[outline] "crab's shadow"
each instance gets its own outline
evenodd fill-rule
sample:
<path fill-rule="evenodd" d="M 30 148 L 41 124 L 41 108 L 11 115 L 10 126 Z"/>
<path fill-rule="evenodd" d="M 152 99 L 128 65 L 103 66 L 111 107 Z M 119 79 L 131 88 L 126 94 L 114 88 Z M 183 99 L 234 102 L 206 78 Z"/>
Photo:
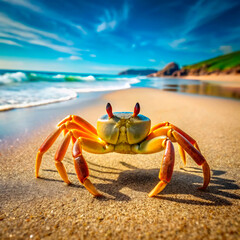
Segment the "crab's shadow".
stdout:
<path fill-rule="evenodd" d="M 225 177 L 219 177 L 225 175 L 226 171 L 212 170 L 212 175 L 210 184 L 206 191 L 201 191 L 196 188 L 201 186 L 203 181 L 203 177 L 195 174 L 198 173 L 202 173 L 202 168 L 190 167 L 174 171 L 172 179 L 163 192 L 154 198 L 188 204 L 213 206 L 230 205 L 233 204 L 231 200 L 236 199 L 240 199 L 240 195 L 230 192 L 230 190 L 235 190 L 240 189 L 234 180 L 223 178 Z M 88 162 L 91 173 L 91 178 L 100 179 L 103 183 L 98 183 L 94 185 L 102 192 L 112 197 L 105 197 L 99 198 L 99 200 L 106 201 L 113 198 L 118 201 L 130 201 L 131 197 L 122 191 L 123 188 L 128 188 L 137 192 L 149 193 L 159 181 L 157 177 L 159 173 L 159 169 L 141 169 L 124 162 L 119 162 L 130 170 L 121 171 L 115 168 L 104 166 L 104 167 L 92 162 Z M 118 173 L 118 178 L 115 180 L 109 178 L 99 177 L 99 174 L 94 174 L 99 172 L 117 175 Z M 181 195 L 190 195 L 194 196 L 194 200 L 191 196 L 191 199 L 185 197 L 181 197 Z M 71 187 L 81 188 L 83 186 L 71 184 Z M 53 179 L 44 178 L 45 180 L 56 181 Z M 77 174 L 69 172 L 68 175 L 75 175 Z M 56 171 L 54 170 L 45 169 L 44 171 Z M 103 169 L 105 170 L 99 170 L 99 168 Z"/>

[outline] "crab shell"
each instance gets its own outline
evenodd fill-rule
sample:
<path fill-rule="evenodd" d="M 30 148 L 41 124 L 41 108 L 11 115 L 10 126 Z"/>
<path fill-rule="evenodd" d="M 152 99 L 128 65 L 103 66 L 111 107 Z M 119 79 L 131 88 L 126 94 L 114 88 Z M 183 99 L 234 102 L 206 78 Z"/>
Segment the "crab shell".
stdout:
<path fill-rule="evenodd" d="M 144 140 L 148 136 L 151 126 L 151 120 L 145 116 L 140 114 L 133 116 L 133 112 L 114 112 L 111 118 L 106 114 L 99 118 L 97 122 L 97 133 L 100 138 L 108 143 L 116 145 L 122 143 L 130 144 L 135 144 L 140 142 Z"/>

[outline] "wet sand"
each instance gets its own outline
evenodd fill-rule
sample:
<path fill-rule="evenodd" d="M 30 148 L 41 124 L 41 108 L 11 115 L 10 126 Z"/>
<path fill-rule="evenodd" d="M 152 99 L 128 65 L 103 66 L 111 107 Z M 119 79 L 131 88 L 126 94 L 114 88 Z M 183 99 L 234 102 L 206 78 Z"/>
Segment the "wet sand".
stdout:
<path fill-rule="evenodd" d="M 78 110 L 74 108 L 68 108 L 66 116 L 73 109 L 72 114 L 80 115 L 95 126 L 97 118 L 105 113 L 106 102 L 111 102 L 114 111 L 132 111 L 136 102 L 141 104 L 141 113 L 151 118 L 153 125 L 163 121 L 168 121 L 180 127 L 196 139 L 212 170 L 212 180 L 206 191 L 196 190 L 203 182 L 201 168 L 194 163 L 189 156 L 187 160 L 187 167 L 183 168 L 176 146 L 176 158 L 173 176 L 171 181 L 161 194 L 154 198 L 146 196 L 158 182 L 158 174 L 163 152 L 149 155 L 124 155 L 113 153 L 102 155 L 97 155 L 84 152 L 90 171 L 90 178 L 100 192 L 105 196 L 101 198 L 93 198 L 78 181 L 74 168 L 70 148 L 64 161 L 72 185 L 66 186 L 62 181 L 56 170 L 54 163 L 54 155 L 60 139 L 52 147 L 44 156 L 40 172 L 41 178 L 35 180 L 34 173 L 35 156 L 40 145 L 53 127 L 53 121 L 46 123 L 44 128 L 37 128 L 33 135 L 14 142 L 10 142 L 1 149 L 0 166 L 0 239 L 240 239 L 240 233 L 240 158 L 240 136 L 240 102 L 235 100 L 179 94 L 152 89 L 143 89 L 139 88 L 113 92 L 101 97 L 98 101 Z M 52 114 L 47 109 L 44 114 Z"/>
<path fill-rule="evenodd" d="M 236 75 L 230 74 L 229 75 L 225 74 L 218 74 L 220 75 L 213 74 L 209 74 L 211 75 L 207 75 L 195 76 L 196 75 L 190 76 L 185 76 L 180 78 L 187 79 L 200 80 L 205 81 L 209 81 L 226 82 L 231 82 L 232 84 L 236 83 L 235 84 L 234 86 L 238 86 L 239 88 L 240 78 L 240 74 Z"/>

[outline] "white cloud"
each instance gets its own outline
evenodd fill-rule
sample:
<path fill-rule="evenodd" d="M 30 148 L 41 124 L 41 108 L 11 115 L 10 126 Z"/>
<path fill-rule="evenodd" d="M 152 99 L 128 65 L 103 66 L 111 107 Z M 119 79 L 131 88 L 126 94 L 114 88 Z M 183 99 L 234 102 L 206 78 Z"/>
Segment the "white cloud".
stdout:
<path fill-rule="evenodd" d="M 61 52 L 73 54 L 74 54 L 80 49 L 78 49 L 71 47 L 59 45 L 50 43 L 50 42 L 44 40 L 40 40 L 41 39 L 37 40 L 30 40 L 29 43 L 36 45 L 38 45 L 46 47 L 56 51 Z"/>
<path fill-rule="evenodd" d="M 103 31 L 107 29 L 112 29 L 112 31 L 115 27 L 117 23 L 116 20 L 114 20 L 110 22 L 102 22 L 97 28 L 97 32 L 99 32 Z"/>
<path fill-rule="evenodd" d="M 31 1 L 29 0 L 0 0 L 12 5 L 16 5 L 27 8 L 27 9 L 32 11 L 37 12 L 42 15 L 46 17 L 54 20 L 54 21 L 63 23 L 71 27 L 76 28 L 81 31 L 82 34 L 87 35 L 87 33 L 83 28 L 83 27 L 70 21 L 66 19 L 62 19 L 62 16 L 58 15 L 56 11 L 52 11 L 45 6 L 40 7 L 39 2 L 38 5 L 31 3 Z M 44 7 L 44 11 L 42 10 Z"/>
<path fill-rule="evenodd" d="M 56 34 L 49 32 L 43 31 L 39 29 L 34 28 L 12 19 L 2 13 L 0 13 L 0 36 L 6 38 L 7 38 L 4 42 L 9 44 L 16 45 L 20 46 L 20 44 L 12 40 L 16 40 L 30 44 L 42 46 L 49 48 L 58 52 L 62 52 L 71 54 L 75 55 L 80 53 L 77 52 L 84 51 L 90 51 L 87 49 L 85 50 L 77 48 L 72 47 L 72 42 L 68 40 L 64 39 L 60 37 Z M 56 43 L 52 43 L 53 40 Z"/>
<path fill-rule="evenodd" d="M 23 46 L 11 40 L 4 39 L 0 39 L 0 45 L 1 43 L 9 45 L 13 45 L 21 47 Z"/>
<path fill-rule="evenodd" d="M 239 3 L 238 2 L 237 0 L 234 4 L 233 1 L 221 1 L 221 4 L 219 4 L 219 1 L 215 0 L 207 1 L 209 0 L 196 0 L 193 5 L 189 7 L 189 9 L 186 15 L 185 24 L 183 25 L 184 29 L 183 31 L 183 35 L 187 34 L 191 31 L 209 22 L 220 15 L 224 12 L 232 8 Z"/>
<path fill-rule="evenodd" d="M 82 60 L 82 57 L 76 56 L 77 55 L 72 55 L 68 57 L 63 58 L 65 57 L 60 57 L 57 59 L 58 61 L 71 60 L 73 61 L 78 60 Z"/>
<path fill-rule="evenodd" d="M 148 59 L 149 62 L 156 62 L 156 60 L 154 59 Z"/>
<path fill-rule="evenodd" d="M 105 30 L 106 28 L 107 30 L 107 24 L 108 23 L 105 22 L 101 23 L 99 26 L 98 24 L 97 31 L 98 32 L 100 32 Z"/>
<path fill-rule="evenodd" d="M 74 26 L 78 29 L 85 35 L 87 35 L 87 33 L 83 28 L 83 27 L 79 25 L 74 25 L 73 23 L 73 27 Z"/>
<path fill-rule="evenodd" d="M 109 10 L 107 9 L 105 10 L 104 15 L 104 16 L 100 18 L 101 23 L 97 25 L 96 31 L 99 32 L 101 32 L 107 30 L 113 30 L 122 22 L 127 20 L 128 19 L 129 11 L 129 7 L 127 3 L 125 3 L 122 9 L 118 11 L 114 9 Z"/>
<path fill-rule="evenodd" d="M 42 12 L 41 8 L 40 8 L 36 5 L 31 3 L 30 1 L 26 0 L 3 0 L 1 1 L 6 2 L 13 5 L 19 5 L 19 6 L 27 8 L 33 11 L 40 12 Z"/>
<path fill-rule="evenodd" d="M 211 48 L 215 48 L 217 40 L 216 36 L 216 32 L 209 32 L 208 36 L 203 30 L 203 34 L 199 34 L 199 28 L 204 26 L 222 16 L 230 9 L 234 8 L 238 3 L 237 1 L 222 1 L 220 5 L 218 0 L 210 0 L 212 1 L 204 0 L 195 0 L 197 1 L 192 1 L 186 9 L 184 16 L 183 22 L 177 25 L 170 33 L 169 37 L 171 37 L 170 44 L 168 37 L 162 37 L 156 41 L 156 45 L 162 47 L 166 47 L 167 44 L 172 48 L 176 50 L 184 50 L 194 52 L 204 51 L 207 52 L 216 50 L 211 50 Z M 239 38 L 239 31 L 236 31 L 236 33 L 230 32 L 227 34 L 223 34 L 223 38 L 229 42 L 230 42 L 233 37 Z M 224 29 L 224 32 L 229 31 L 234 28 L 229 28 L 228 30 Z M 216 51 L 220 51 L 217 48 Z"/>
<path fill-rule="evenodd" d="M 90 57 L 95 58 L 97 56 L 94 54 L 90 54 Z"/>
<path fill-rule="evenodd" d="M 223 52 L 223 54 L 227 54 L 233 52 L 232 46 L 228 45 L 224 45 L 226 46 L 221 46 L 220 45 L 219 50 Z"/>
<path fill-rule="evenodd" d="M 168 44 L 173 48 L 178 48 L 180 44 L 186 42 L 186 39 L 184 38 L 180 38 L 182 39 L 177 39 L 170 43 Z"/>
<path fill-rule="evenodd" d="M 82 58 L 81 57 L 72 55 L 72 56 L 69 57 L 70 60 L 82 60 Z"/>
<path fill-rule="evenodd" d="M 29 34 L 36 34 L 31 36 L 33 38 L 44 37 L 52 39 L 69 45 L 73 42 L 61 38 L 57 35 L 56 34 L 44 31 L 30 27 L 12 19 L 11 19 L 7 16 L 1 13 L 0 14 L 0 30 L 4 32 L 11 33 L 14 35 L 26 36 L 25 35 L 25 33 L 27 33 L 29 37 Z"/>

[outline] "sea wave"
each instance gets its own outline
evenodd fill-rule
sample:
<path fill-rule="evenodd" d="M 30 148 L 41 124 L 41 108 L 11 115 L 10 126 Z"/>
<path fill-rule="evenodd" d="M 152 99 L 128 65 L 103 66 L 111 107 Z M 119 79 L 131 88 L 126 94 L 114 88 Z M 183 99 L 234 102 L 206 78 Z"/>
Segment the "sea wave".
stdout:
<path fill-rule="evenodd" d="M 44 73 L 35 72 L 16 72 L 12 73 L 5 73 L 1 75 L 0 76 L 0 85 L 5 85 L 14 83 L 29 82 L 37 82 L 41 81 L 48 82 L 81 82 L 108 81 L 106 82 L 113 81 L 124 81 L 128 82 L 132 84 L 140 82 L 140 81 L 139 77 L 134 77 L 126 78 L 128 77 L 108 76 L 100 76 L 96 75 L 96 76 L 90 74 L 88 75 L 84 75 L 63 74 Z"/>
<path fill-rule="evenodd" d="M 71 76 L 65 76 L 64 80 L 65 79 L 67 81 L 94 81 L 96 80 L 94 76 L 91 75 L 87 76 L 83 77 L 85 76 L 73 76 L 69 75 Z"/>
<path fill-rule="evenodd" d="M 92 75 L 85 76 L 77 75 L 68 75 L 60 74 L 52 75 L 54 74 L 28 73 L 20 72 L 17 72 L 13 73 L 5 73 L 1 75 L 0 76 L 0 85 L 4 85 L 19 82 L 17 83 L 26 82 L 44 81 L 55 82 L 59 82 L 57 81 L 63 82 L 65 81 L 70 82 L 89 81 L 93 81 L 98 80 Z"/>
<path fill-rule="evenodd" d="M 2 91 L 0 101 L 0 111 L 4 111 L 19 108 L 24 108 L 55 103 L 69 100 L 77 97 L 77 93 L 76 92 L 66 88 L 57 88 L 49 87 L 51 88 L 43 89 L 39 89 L 38 91 L 34 90 L 26 89 L 27 90 L 16 91 L 8 90 Z"/>
<path fill-rule="evenodd" d="M 139 83 L 140 81 L 141 80 L 137 77 L 138 78 L 132 77 L 130 78 L 116 78 L 116 80 L 123 80 L 127 81 L 132 84 Z"/>
<path fill-rule="evenodd" d="M 8 84 L 16 82 L 24 82 L 28 80 L 28 79 L 25 73 L 21 72 L 17 72 L 13 73 L 6 73 L 2 75 L 0 75 L 0 83 L 1 85 L 6 84 Z"/>
<path fill-rule="evenodd" d="M 133 84 L 136 83 L 140 82 L 140 81 L 139 77 L 127 77 L 129 78 L 125 77 L 114 77 L 110 76 L 112 77 L 96 77 L 96 80 L 101 81 L 113 81 L 111 80 L 118 81 L 128 81 L 128 82 Z"/>
<path fill-rule="evenodd" d="M 78 97 L 84 96 L 84 93 L 112 91 L 131 88 L 132 85 L 141 81 L 136 77 L 120 77 L 116 75 L 106 75 L 76 74 L 76 75 L 69 73 L 69 74 L 61 73 L 57 74 L 45 72 L 23 72 L 18 71 L 14 72 L 3 72 L 0 76 L 0 89 L 1 93 L 0 98 L 0 111 L 3 111 L 18 108 L 24 108 L 65 101 Z"/>

